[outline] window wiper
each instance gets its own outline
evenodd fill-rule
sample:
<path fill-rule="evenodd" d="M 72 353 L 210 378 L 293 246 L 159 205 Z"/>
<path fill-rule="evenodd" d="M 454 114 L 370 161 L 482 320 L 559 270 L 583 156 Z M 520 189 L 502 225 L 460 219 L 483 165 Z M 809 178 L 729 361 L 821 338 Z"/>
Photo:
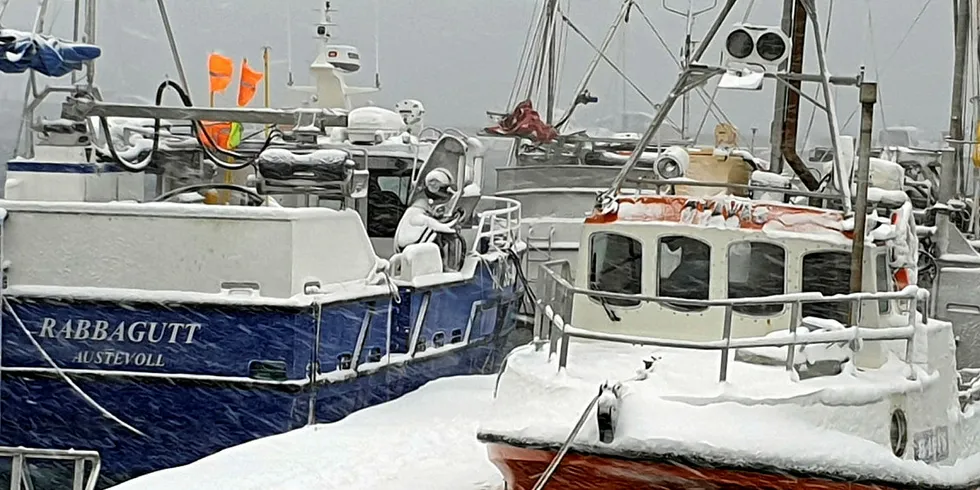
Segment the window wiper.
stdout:
<path fill-rule="evenodd" d="M 607 315 L 610 321 L 617 322 L 621 321 L 621 320 L 609 304 L 606 298 L 599 297 L 599 301 Z"/>

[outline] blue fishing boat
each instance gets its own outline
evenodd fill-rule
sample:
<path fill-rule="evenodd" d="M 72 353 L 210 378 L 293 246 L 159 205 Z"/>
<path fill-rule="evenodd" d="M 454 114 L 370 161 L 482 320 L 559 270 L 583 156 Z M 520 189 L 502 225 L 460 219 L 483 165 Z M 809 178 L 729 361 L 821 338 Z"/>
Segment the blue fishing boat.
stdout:
<path fill-rule="evenodd" d="M 423 107 L 417 100 L 405 100 L 392 109 L 352 106 L 346 98 L 350 90 L 340 76 L 360 67 L 356 49 L 328 44 L 330 31 L 318 29 L 322 54 L 313 64 L 315 100 L 344 100 L 343 107 L 311 106 L 294 109 L 195 108 L 181 85 L 166 81 L 159 90 L 176 89 L 185 106 L 146 106 L 104 103 L 95 87 L 84 82 L 71 88 L 60 120 L 34 122 L 31 103 L 25 109 L 30 145 L 8 164 L 5 199 L 0 200 L 0 263 L 3 271 L 0 310 L 0 446 L 98 451 L 100 487 L 156 470 L 185 464 L 225 448 L 306 425 L 334 421 L 360 409 L 396 398 L 438 377 L 494 372 L 500 364 L 524 293 L 519 268 L 523 252 L 518 201 L 480 195 L 483 149 L 478 139 L 452 132 L 421 139 Z M 100 50 L 25 34 L 17 39 L 36 40 L 10 70 L 51 68 L 52 76 L 87 69 Z M 81 482 L 73 462 L 29 465 L 15 458 L 13 465 L 0 468 L 0 480 L 35 472 L 34 489 Z M 267 125 L 232 151 L 211 139 L 201 120 Z M 329 63 L 330 54 L 345 53 L 348 64 Z"/>

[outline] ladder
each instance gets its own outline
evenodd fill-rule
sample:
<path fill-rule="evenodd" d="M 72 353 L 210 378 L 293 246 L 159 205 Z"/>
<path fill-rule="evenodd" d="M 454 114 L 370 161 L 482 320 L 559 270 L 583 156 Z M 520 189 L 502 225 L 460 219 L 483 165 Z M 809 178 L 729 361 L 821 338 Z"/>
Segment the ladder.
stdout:
<path fill-rule="evenodd" d="M 98 451 L 78 450 L 62 450 L 15 447 L 0 447 L 0 458 L 11 460 L 10 490 L 32 490 L 34 486 L 29 460 L 64 461 L 73 462 L 72 490 L 95 490 L 101 467 L 101 460 Z"/>
<path fill-rule="evenodd" d="M 548 232 L 536 235 L 533 225 L 529 227 L 525 242 L 527 250 L 524 267 L 526 272 L 527 286 L 537 292 L 536 284 L 538 283 L 538 268 L 540 264 L 553 260 L 553 247 L 555 230 L 553 225 L 548 227 Z M 533 311 L 523 311 L 524 314 L 533 317 Z M 522 306 L 523 310 L 527 306 Z"/>

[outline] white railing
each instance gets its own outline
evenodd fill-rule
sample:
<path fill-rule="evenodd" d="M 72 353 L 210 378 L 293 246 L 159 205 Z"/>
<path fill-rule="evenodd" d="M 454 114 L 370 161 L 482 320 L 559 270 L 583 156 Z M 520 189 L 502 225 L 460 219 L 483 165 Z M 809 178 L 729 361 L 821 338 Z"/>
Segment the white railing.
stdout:
<path fill-rule="evenodd" d="M 566 367 L 568 360 L 569 339 L 576 338 L 640 345 L 697 350 L 718 350 L 721 355 L 719 382 L 727 381 L 730 356 L 732 349 L 767 347 L 787 347 L 786 370 L 794 371 L 796 346 L 852 342 L 860 340 L 878 341 L 895 340 L 906 340 L 905 363 L 911 363 L 918 303 L 927 304 L 928 291 L 911 285 L 898 292 L 862 293 L 828 296 L 818 293 L 801 293 L 752 298 L 701 300 L 612 293 L 581 289 L 570 284 L 570 264 L 565 259 L 542 264 L 539 269 L 545 273 L 539 277 L 542 283 L 535 312 L 534 325 L 535 342 L 539 350 L 547 341 L 550 354 L 559 353 L 559 369 Z M 575 327 L 565 320 L 571 317 L 572 299 L 577 294 L 599 299 L 623 299 L 651 303 L 725 308 L 722 339 L 710 341 L 690 341 L 631 335 L 605 333 Z M 806 324 L 801 317 L 802 305 L 813 303 L 849 303 L 858 318 L 854 323 L 860 325 L 860 306 L 864 301 L 899 300 L 908 302 L 909 321 L 906 326 L 878 328 L 846 326 L 841 330 L 809 332 L 798 332 L 798 327 Z M 765 337 L 732 338 L 733 306 L 770 305 L 791 305 L 791 315 L 788 337 Z M 926 323 L 928 319 L 923 307 L 921 323 Z"/>
<path fill-rule="evenodd" d="M 27 460 L 70 461 L 74 463 L 72 490 L 95 490 L 101 467 L 101 461 L 99 453 L 94 451 L 39 449 L 19 447 L 0 447 L 0 458 L 11 459 L 10 490 L 24 490 L 33 489 L 34 485 Z"/>
<path fill-rule="evenodd" d="M 472 246 L 474 251 L 479 253 L 479 247 L 485 238 L 489 247 L 499 249 L 506 249 L 521 240 L 521 205 L 518 201 L 507 198 L 491 196 L 482 196 L 479 202 L 492 204 L 493 208 L 484 210 L 478 212 L 479 222 L 476 235 Z"/>

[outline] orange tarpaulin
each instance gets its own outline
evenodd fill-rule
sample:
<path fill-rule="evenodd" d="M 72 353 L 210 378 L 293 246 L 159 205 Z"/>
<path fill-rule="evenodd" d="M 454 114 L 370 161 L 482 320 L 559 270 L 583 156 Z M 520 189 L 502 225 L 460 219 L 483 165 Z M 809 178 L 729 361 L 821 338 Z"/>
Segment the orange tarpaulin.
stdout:
<path fill-rule="evenodd" d="M 243 107 L 248 105 L 254 97 L 256 93 L 258 84 L 262 81 L 263 77 L 262 73 L 254 70 L 249 67 L 247 60 L 243 60 L 241 71 L 241 76 L 238 97 L 238 106 Z"/>
<path fill-rule="evenodd" d="M 230 85 L 233 72 L 233 61 L 229 58 L 216 53 L 211 53 L 208 60 L 210 89 L 211 94 L 223 92 Z"/>

